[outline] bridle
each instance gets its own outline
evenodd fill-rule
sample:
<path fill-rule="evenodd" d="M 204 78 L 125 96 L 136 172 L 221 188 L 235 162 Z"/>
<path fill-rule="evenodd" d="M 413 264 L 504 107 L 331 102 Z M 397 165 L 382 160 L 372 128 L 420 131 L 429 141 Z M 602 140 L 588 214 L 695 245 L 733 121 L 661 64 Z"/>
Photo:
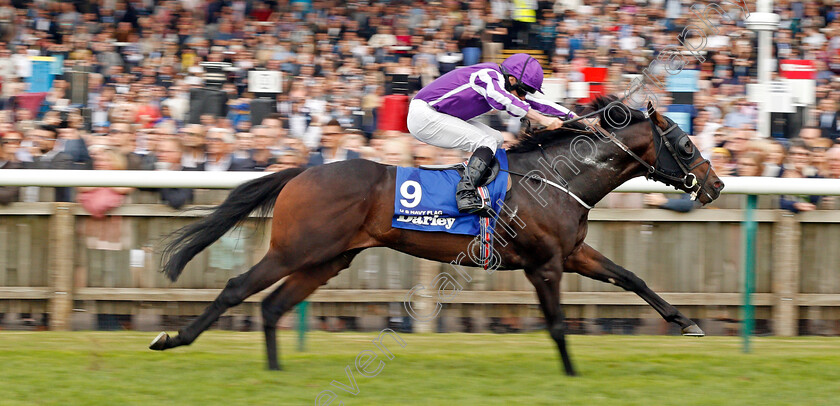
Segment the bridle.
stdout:
<path fill-rule="evenodd" d="M 698 192 L 702 191 L 711 172 L 711 162 L 702 156 L 683 130 L 669 118 L 663 116 L 669 127 L 664 131 L 656 124 L 650 116 L 646 114 L 654 134 L 658 134 L 659 138 L 654 135 L 654 144 L 660 144 L 655 147 L 656 165 L 647 177 L 673 186 L 676 183 L 681 182 L 690 193 L 693 201 L 696 197 Z M 699 183 L 692 171 L 704 164 L 708 165 L 703 178 Z M 663 145 L 669 153 L 672 162 L 660 159 Z M 672 167 L 675 162 L 677 168 Z"/>
<path fill-rule="evenodd" d="M 599 125 L 591 125 L 585 120 L 587 130 L 567 128 L 567 130 L 589 133 L 595 132 L 607 138 L 642 165 L 646 170 L 645 177 L 675 187 L 684 186 L 690 194 L 692 201 L 696 199 L 698 193 L 703 190 L 708 196 L 708 192 L 704 190 L 704 186 L 711 172 L 711 166 L 710 161 L 702 156 L 682 129 L 668 117 L 661 116 L 669 125 L 667 129 L 663 130 L 655 123 L 647 108 L 644 113 L 652 128 L 655 152 L 654 165 L 650 164 L 635 153 L 611 132 L 604 129 Z M 612 107 L 619 105 L 629 113 L 629 108 L 622 103 L 639 88 L 636 88 L 622 97 L 597 110 L 564 122 L 564 126 L 594 116 L 598 117 Z M 698 182 L 697 177 L 691 172 L 703 164 L 709 164 L 705 172 L 702 182 Z M 667 155 L 661 153 L 663 146 L 668 151 Z M 699 162 L 691 164 L 699 158 Z"/>

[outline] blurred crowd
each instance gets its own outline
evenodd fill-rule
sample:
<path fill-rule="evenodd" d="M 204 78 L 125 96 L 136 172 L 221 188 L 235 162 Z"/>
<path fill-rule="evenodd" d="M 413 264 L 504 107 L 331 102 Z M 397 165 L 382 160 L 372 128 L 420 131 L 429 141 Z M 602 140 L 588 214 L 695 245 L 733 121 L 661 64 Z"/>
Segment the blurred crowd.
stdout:
<path fill-rule="evenodd" d="M 694 20 L 688 0 L 530 0 L 436 1 L 86 0 L 63 2 L 48 0 L 0 0 L 0 135 L 0 168 L 43 168 L 241 171 L 272 171 L 360 157 L 394 165 L 414 165 L 461 162 L 464 158 L 460 151 L 441 151 L 397 130 L 379 130 L 384 98 L 392 93 L 412 94 L 440 75 L 458 67 L 485 61 L 496 61 L 501 49 L 533 49 L 546 54 L 546 75 L 559 83 L 580 82 L 586 67 L 608 67 L 605 93 L 619 93 L 664 47 L 677 45 L 684 27 Z M 799 110 L 798 126 L 775 126 L 771 138 L 761 138 L 756 130 L 757 108 L 746 96 L 746 86 L 756 78 L 756 35 L 743 26 L 741 10 L 727 6 L 732 18 L 712 19 L 716 31 L 709 30 L 702 63 L 694 59 L 689 68 L 700 70 L 699 91 L 694 94 L 689 131 L 721 176 L 840 177 L 840 117 L 837 104 L 840 95 L 840 5 L 830 1 L 774 1 L 782 22 L 773 39 L 775 59 L 812 59 L 817 66 L 816 103 Z M 204 114 L 190 123 L 190 90 L 206 86 L 204 62 L 229 62 L 221 88 L 227 95 L 227 115 Z M 248 92 L 247 72 L 256 69 L 283 72 L 283 92 L 276 95 L 276 110 L 252 121 L 251 106 L 257 96 Z M 29 79 L 33 75 L 32 56 L 55 56 L 62 64 L 48 92 L 33 105 L 27 96 Z M 110 191 L 56 189 L 55 200 L 85 201 L 84 193 L 97 193 L 93 201 L 119 201 L 131 188 Z M 521 123 L 503 113 L 490 113 L 484 118 L 490 126 L 504 131 L 507 144 L 516 143 Z M 71 103 L 71 72 L 89 72 L 86 101 Z M 780 206 L 795 211 L 814 209 L 819 202 L 808 196 L 784 199 Z M 0 202 L 44 198 L 15 188 L 0 188 Z M 177 208 L 191 200 L 189 191 L 160 191 L 162 200 Z M 563 99 L 562 104 L 580 110 L 582 100 Z M 659 107 L 666 111 L 672 100 L 662 92 Z M 648 197 L 647 204 L 665 204 L 658 198 Z M 396 77 L 405 85 L 396 90 Z"/>

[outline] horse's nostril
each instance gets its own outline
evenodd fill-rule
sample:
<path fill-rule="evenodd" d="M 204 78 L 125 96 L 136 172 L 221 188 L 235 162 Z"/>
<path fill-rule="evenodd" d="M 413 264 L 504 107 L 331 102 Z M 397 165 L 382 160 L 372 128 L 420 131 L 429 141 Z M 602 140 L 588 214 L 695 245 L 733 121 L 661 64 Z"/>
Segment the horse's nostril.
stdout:
<path fill-rule="evenodd" d="M 721 190 L 723 188 L 723 184 L 722 182 L 718 180 L 713 183 L 713 187 L 717 190 Z"/>

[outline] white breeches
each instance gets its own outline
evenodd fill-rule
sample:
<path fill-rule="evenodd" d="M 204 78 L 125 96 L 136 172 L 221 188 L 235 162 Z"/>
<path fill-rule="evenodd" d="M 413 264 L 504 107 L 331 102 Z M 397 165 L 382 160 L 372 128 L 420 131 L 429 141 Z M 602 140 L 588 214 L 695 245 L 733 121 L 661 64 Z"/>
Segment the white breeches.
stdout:
<path fill-rule="evenodd" d="M 409 107 L 407 122 L 407 126 L 411 134 L 421 141 L 439 147 L 457 149 L 472 152 L 482 146 L 490 148 L 494 153 L 502 144 L 504 140 L 503 135 L 498 131 L 474 119 L 467 121 L 437 111 L 426 102 L 421 100 L 412 100 Z"/>

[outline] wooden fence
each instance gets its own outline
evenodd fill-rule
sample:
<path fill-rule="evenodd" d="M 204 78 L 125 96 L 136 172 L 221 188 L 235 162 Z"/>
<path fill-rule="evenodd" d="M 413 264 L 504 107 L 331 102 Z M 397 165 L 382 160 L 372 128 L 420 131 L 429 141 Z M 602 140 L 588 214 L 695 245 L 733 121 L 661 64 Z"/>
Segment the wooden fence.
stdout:
<path fill-rule="evenodd" d="M 160 238 L 204 213 L 199 211 L 179 212 L 158 204 L 128 204 L 116 210 L 109 220 L 94 220 L 75 203 L 19 203 L 0 208 L 0 313 L 49 313 L 51 329 L 69 329 L 75 309 L 91 314 L 154 315 L 195 315 L 214 299 L 227 280 L 245 270 L 266 252 L 268 226 L 260 219 L 253 219 L 237 231 L 231 232 L 191 262 L 177 283 L 168 282 L 158 271 Z M 720 320 L 738 319 L 742 295 L 741 209 L 704 209 L 684 214 L 655 209 L 593 209 L 587 242 L 644 279 L 653 289 L 692 318 Z M 837 321 L 840 317 L 840 229 L 840 211 L 818 211 L 794 215 L 775 209 L 761 209 L 756 212 L 758 227 L 756 293 L 753 297 L 758 319 L 771 320 L 774 334 L 795 336 L 801 319 Z M 309 298 L 314 315 L 347 316 L 404 314 L 400 304 L 413 285 L 428 282 L 447 266 L 414 258 L 386 249 L 371 249 L 360 254 L 350 267 Z M 478 269 L 470 270 L 473 278 L 445 309 L 446 314 L 493 317 L 514 316 L 539 316 L 535 293 L 520 271 L 489 274 Z M 569 318 L 596 318 L 603 317 L 655 319 L 659 316 L 635 295 L 606 284 L 567 274 L 563 280 L 563 300 Z M 259 316 L 258 302 L 265 292 L 251 298 L 231 313 Z"/>

